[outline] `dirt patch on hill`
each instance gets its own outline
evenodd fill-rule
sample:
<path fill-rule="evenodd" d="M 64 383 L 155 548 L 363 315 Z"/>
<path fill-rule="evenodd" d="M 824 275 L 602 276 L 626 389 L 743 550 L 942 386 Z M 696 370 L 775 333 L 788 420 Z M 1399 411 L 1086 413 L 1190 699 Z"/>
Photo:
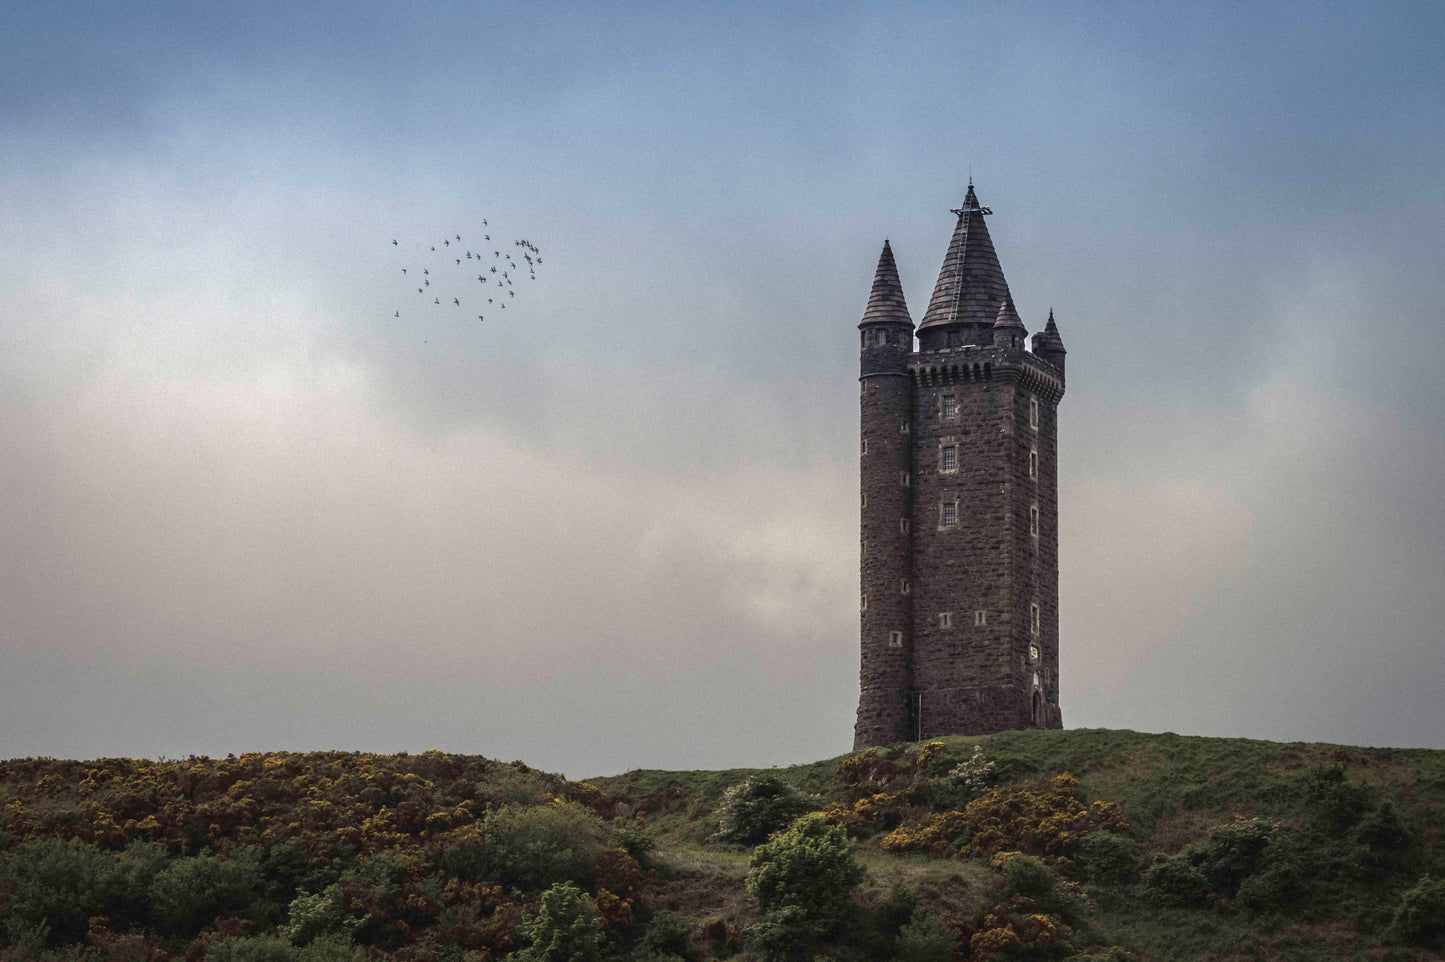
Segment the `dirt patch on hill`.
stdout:
<path fill-rule="evenodd" d="M 1413 781 L 1413 767 L 1408 759 L 1383 757 L 1368 752 L 1343 748 L 1310 745 L 1306 746 L 1284 746 L 1276 758 L 1265 764 L 1266 769 L 1275 775 L 1289 775 L 1299 771 L 1327 765 L 1344 764 L 1350 777 L 1357 778 L 1372 786 L 1391 784 L 1410 785 Z"/>

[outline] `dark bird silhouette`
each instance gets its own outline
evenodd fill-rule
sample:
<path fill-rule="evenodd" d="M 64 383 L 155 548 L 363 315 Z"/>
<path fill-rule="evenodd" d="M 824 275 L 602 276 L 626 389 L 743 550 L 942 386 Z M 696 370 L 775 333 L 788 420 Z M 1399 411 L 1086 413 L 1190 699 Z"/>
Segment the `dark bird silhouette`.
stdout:
<path fill-rule="evenodd" d="M 460 235 L 455 235 L 455 239 L 459 242 L 461 240 Z"/>
<path fill-rule="evenodd" d="M 484 316 L 482 315 L 478 315 L 479 322 L 480 321 L 484 321 Z"/>
<path fill-rule="evenodd" d="M 456 264 L 459 265 L 460 263 L 460 259 L 456 259 Z"/>
<path fill-rule="evenodd" d="M 423 293 L 423 289 L 421 288 L 419 288 L 417 289 L 418 293 Z"/>
<path fill-rule="evenodd" d="M 490 240 L 490 236 L 491 235 L 488 234 L 484 235 L 484 239 L 489 241 Z"/>
<path fill-rule="evenodd" d="M 484 218 L 483 222 L 484 226 L 487 226 L 488 224 L 487 220 Z"/>
<path fill-rule="evenodd" d="M 450 241 L 445 239 L 444 240 L 444 246 L 448 246 L 450 245 Z"/>
<path fill-rule="evenodd" d="M 438 304 L 439 306 L 439 299 L 434 299 L 434 304 Z"/>
<path fill-rule="evenodd" d="M 398 241 L 394 238 L 392 242 L 394 246 L 398 246 Z"/>
<path fill-rule="evenodd" d="M 401 270 L 403 274 L 406 274 L 407 273 L 407 269 L 406 268 L 402 268 Z"/>
<path fill-rule="evenodd" d="M 399 312 L 400 311 L 398 311 L 394 313 L 394 317 L 398 318 L 400 317 Z"/>
<path fill-rule="evenodd" d="M 431 249 L 432 252 L 434 252 L 436 247 L 432 246 Z"/>
<path fill-rule="evenodd" d="M 497 273 L 497 269 L 494 265 L 491 269 L 490 267 L 490 273 L 495 274 Z"/>
<path fill-rule="evenodd" d="M 459 299 L 455 298 L 454 299 L 454 304 L 459 307 Z"/>
<path fill-rule="evenodd" d="M 424 275 L 430 274 L 428 269 L 424 269 Z"/>

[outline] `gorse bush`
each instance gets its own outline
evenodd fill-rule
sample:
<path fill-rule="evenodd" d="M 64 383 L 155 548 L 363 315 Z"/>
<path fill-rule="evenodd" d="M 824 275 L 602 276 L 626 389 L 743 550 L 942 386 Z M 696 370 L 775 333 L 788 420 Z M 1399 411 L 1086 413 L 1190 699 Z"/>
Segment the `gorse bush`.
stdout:
<path fill-rule="evenodd" d="M 745 780 L 727 789 L 717 811 L 718 819 L 717 835 L 720 839 L 746 845 L 756 844 L 787 825 L 812 807 L 811 801 L 774 774 L 762 774 Z"/>
<path fill-rule="evenodd" d="M 1420 878 L 1415 886 L 1403 893 L 1390 923 L 1389 934 L 1399 940 L 1410 944 L 1432 949 L 1445 949 L 1445 879 L 1438 879 L 1427 875 Z"/>

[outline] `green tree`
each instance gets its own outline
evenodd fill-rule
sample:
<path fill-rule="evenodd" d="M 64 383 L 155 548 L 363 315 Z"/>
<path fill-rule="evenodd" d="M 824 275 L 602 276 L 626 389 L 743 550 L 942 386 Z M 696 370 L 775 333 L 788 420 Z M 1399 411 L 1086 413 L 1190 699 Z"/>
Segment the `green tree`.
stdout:
<path fill-rule="evenodd" d="M 851 906 L 851 891 L 862 879 L 866 870 L 854 859 L 854 848 L 842 826 L 829 826 L 819 816 L 806 816 L 796 820 L 790 827 L 755 849 L 746 878 L 747 889 L 765 915 L 786 908 L 798 909 L 803 920 L 823 932 L 845 919 Z"/>
<path fill-rule="evenodd" d="M 516 955 L 523 962 L 594 962 L 601 957 L 602 941 L 602 926 L 592 899 L 572 882 L 555 883 L 543 893 L 538 913 L 522 922 L 517 930 L 530 944 Z"/>

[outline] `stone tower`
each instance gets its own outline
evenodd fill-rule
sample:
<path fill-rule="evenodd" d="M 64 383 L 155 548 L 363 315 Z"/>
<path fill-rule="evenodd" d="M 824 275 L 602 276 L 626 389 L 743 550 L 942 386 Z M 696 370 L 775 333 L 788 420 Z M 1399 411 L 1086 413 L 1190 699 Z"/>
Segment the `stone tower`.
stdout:
<path fill-rule="evenodd" d="M 1064 348 L 1051 311 L 1044 330 L 1033 336 L 1031 351 L 984 221 L 989 209 L 980 206 L 971 182 L 929 304 L 915 335 L 890 245 L 885 241 L 861 324 L 861 600 L 861 693 L 855 728 L 855 748 L 954 734 L 978 734 L 1025 727 L 1062 728 L 1058 694 L 1057 406 L 1064 392 Z"/>

